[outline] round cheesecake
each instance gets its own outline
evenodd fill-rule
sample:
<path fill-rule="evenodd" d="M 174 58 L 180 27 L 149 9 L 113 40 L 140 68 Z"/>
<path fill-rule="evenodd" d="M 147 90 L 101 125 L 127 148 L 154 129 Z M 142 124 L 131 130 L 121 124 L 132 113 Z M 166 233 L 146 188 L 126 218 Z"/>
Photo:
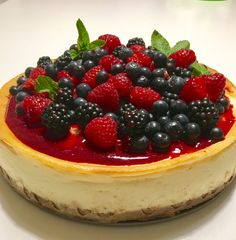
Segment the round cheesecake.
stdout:
<path fill-rule="evenodd" d="M 33 149 L 20 141 L 10 129 L 5 120 L 10 97 L 8 91 L 10 86 L 14 84 L 18 78 L 14 78 L 2 87 L 0 91 L 0 122 L 1 126 L 0 139 L 0 170 L 11 186 L 27 199 L 39 206 L 69 217 L 101 223 L 114 223 L 128 221 L 145 221 L 153 219 L 173 216 L 184 210 L 189 209 L 212 198 L 222 191 L 234 178 L 236 170 L 236 161 L 234 157 L 236 150 L 236 124 L 234 123 L 223 140 L 194 152 L 182 154 L 178 157 L 162 159 L 151 163 L 119 166 L 87 163 L 83 155 L 78 156 L 82 163 L 73 162 L 57 158 Z M 227 80 L 225 93 L 233 107 L 232 112 L 236 117 L 236 90 L 231 82 Z"/>

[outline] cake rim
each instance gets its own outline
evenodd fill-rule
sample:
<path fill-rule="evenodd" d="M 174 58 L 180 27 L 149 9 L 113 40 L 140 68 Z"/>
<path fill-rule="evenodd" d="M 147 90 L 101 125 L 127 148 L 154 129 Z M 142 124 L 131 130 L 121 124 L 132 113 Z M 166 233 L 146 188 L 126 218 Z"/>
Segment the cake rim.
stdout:
<path fill-rule="evenodd" d="M 118 166 L 114 165 L 107 165 L 88 163 L 81 163 L 73 162 L 48 155 L 38 151 L 21 142 L 8 127 L 5 121 L 5 116 L 9 100 L 9 95 L 8 90 L 11 85 L 16 82 L 17 78 L 24 74 L 19 74 L 4 84 L 0 90 L 0 123 L 4 131 L 0 131 L 0 143 L 4 145 L 17 155 L 20 154 L 28 154 L 36 160 L 41 162 L 45 166 L 61 171 L 71 172 L 100 174 L 116 175 L 121 175 L 125 176 L 126 174 L 134 176 L 139 176 L 158 173 L 165 171 L 182 167 L 194 163 L 200 162 L 206 160 L 213 160 L 211 157 L 232 145 L 236 140 L 236 123 L 235 121 L 230 130 L 227 134 L 224 140 L 213 144 L 207 147 L 192 153 L 191 154 L 187 153 L 171 159 L 168 158 L 155 162 L 143 164 L 127 165 L 122 165 Z M 232 106 L 236 105 L 236 88 L 232 82 L 228 79 L 226 79 L 226 94 L 230 99 Z M 236 107 L 233 107 L 233 115 L 236 116 Z M 208 68 L 212 73 L 216 73 L 217 71 L 208 67 Z"/>

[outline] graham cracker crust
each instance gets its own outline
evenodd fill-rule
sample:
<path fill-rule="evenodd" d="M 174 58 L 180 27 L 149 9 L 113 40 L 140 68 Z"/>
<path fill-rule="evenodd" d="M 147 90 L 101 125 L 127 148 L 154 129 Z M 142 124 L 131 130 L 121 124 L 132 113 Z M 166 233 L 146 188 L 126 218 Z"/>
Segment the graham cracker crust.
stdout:
<path fill-rule="evenodd" d="M 32 203 L 41 208 L 49 210 L 49 211 L 70 219 L 83 221 L 95 223 L 110 224 L 135 221 L 137 222 L 148 221 L 155 219 L 160 219 L 164 218 L 173 217 L 181 213 L 186 210 L 190 209 L 207 201 L 213 198 L 225 189 L 234 179 L 236 175 L 232 175 L 229 180 L 222 185 L 198 198 L 190 200 L 164 208 L 150 208 L 142 209 L 137 211 L 118 213 L 117 212 L 103 213 L 96 212 L 89 209 L 82 209 L 78 207 L 68 206 L 68 205 L 56 203 L 50 200 L 43 198 L 37 194 L 28 190 L 27 188 L 17 185 L 16 181 L 10 177 L 4 169 L 0 167 L 0 171 L 10 186 L 14 188 L 19 194 Z"/>

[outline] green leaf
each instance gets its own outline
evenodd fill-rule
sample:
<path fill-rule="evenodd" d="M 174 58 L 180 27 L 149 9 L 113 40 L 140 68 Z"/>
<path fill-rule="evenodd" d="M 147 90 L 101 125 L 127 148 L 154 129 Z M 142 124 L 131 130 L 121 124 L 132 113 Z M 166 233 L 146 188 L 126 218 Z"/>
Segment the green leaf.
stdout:
<path fill-rule="evenodd" d="M 158 31 L 154 30 L 151 37 L 151 46 L 157 50 L 165 54 L 166 55 L 168 55 L 171 49 L 169 43 Z"/>
<path fill-rule="evenodd" d="M 79 58 L 81 56 L 81 52 L 77 50 L 73 49 L 70 49 L 70 55 L 73 60 Z"/>
<path fill-rule="evenodd" d="M 103 47 L 105 45 L 105 41 L 103 40 L 97 39 L 99 40 L 95 40 L 90 43 L 89 44 L 88 48 L 91 50 L 94 50 L 98 47 Z"/>
<path fill-rule="evenodd" d="M 78 47 L 78 50 L 85 50 L 88 45 L 89 45 L 90 41 L 89 35 L 83 23 L 80 19 L 78 19 L 76 24 L 79 35 L 77 43 Z"/>
<path fill-rule="evenodd" d="M 56 82 L 51 78 L 47 76 L 39 76 L 36 80 L 36 92 L 48 92 L 51 99 L 52 97 L 52 100 L 55 96 L 58 89 L 58 83 Z"/>
<path fill-rule="evenodd" d="M 175 44 L 176 45 L 172 47 L 170 53 L 170 54 L 175 52 L 183 48 L 185 49 L 189 49 L 190 47 L 190 42 L 187 40 L 181 40 L 183 41 L 179 41 Z"/>
<path fill-rule="evenodd" d="M 211 74 L 211 72 L 203 65 L 197 62 L 195 62 L 192 64 L 193 70 L 193 75 L 195 76 L 199 76 L 205 74 Z"/>

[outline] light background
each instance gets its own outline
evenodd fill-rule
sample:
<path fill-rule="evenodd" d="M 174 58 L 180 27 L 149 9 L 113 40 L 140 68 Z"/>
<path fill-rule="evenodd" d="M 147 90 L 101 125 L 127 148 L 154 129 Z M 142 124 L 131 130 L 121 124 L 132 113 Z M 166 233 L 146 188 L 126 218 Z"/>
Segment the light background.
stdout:
<path fill-rule="evenodd" d="M 23 71 L 26 67 L 35 65 L 39 57 L 45 55 L 56 57 L 77 40 L 77 34 L 75 26 L 76 19 L 80 17 L 87 26 L 92 40 L 104 33 L 116 33 L 125 44 L 129 38 L 138 36 L 143 37 L 149 44 L 152 31 L 156 28 L 169 40 L 172 45 L 179 40 L 188 39 L 191 43 L 191 47 L 196 53 L 200 61 L 216 69 L 224 74 L 236 84 L 236 47 L 236 1 L 232 0 L 215 2 L 211 1 L 185 0 L 149 0 L 123 1 L 99 0 L 95 1 L 77 0 L 43 0 L 37 1 L 31 0 L 0 0 L 0 86 L 15 75 Z M 7 185 L 0 176 L 0 240 L 33 240 L 37 239 L 56 240 L 126 240 L 130 239 L 141 240 L 154 240 L 158 239 L 165 240 L 175 239 L 182 240 L 236 240 L 236 191 L 233 185 L 220 197 L 206 207 L 188 216 L 164 223 L 131 227 L 108 227 L 84 224 L 63 219 L 47 213 L 35 207 L 20 197 Z"/>

